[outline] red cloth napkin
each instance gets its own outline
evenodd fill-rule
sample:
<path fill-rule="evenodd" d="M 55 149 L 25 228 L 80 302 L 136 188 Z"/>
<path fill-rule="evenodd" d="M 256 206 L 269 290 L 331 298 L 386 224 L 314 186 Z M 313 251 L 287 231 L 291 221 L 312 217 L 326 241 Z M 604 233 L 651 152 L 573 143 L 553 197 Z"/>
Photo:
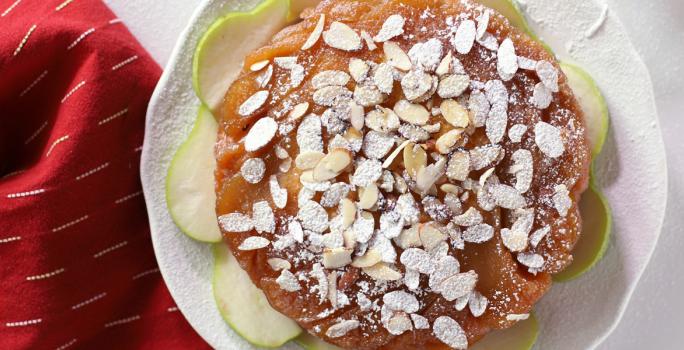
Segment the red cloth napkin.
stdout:
<path fill-rule="evenodd" d="M 160 73 L 159 68 L 111 11 L 99 0 L 0 0 L 0 349 L 199 349 L 208 347 L 187 323 L 174 304 L 159 273 L 152 249 L 146 211 L 139 178 L 139 161 L 143 137 L 145 113 L 149 98 Z"/>

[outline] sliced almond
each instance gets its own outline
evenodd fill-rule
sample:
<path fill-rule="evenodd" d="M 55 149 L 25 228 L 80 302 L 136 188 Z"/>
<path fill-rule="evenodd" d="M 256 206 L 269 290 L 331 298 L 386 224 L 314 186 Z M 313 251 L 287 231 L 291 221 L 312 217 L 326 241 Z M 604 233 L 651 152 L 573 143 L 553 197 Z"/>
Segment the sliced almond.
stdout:
<path fill-rule="evenodd" d="M 312 78 L 311 82 L 314 89 L 320 89 L 327 86 L 344 86 L 348 83 L 350 79 L 350 75 L 343 71 L 335 70 L 326 70 L 318 73 Z"/>
<path fill-rule="evenodd" d="M 381 262 L 369 267 L 363 268 L 363 272 L 370 276 L 372 278 L 376 280 L 383 281 L 393 281 L 398 280 L 402 278 L 402 274 L 398 271 L 389 266 L 387 263 Z"/>
<path fill-rule="evenodd" d="M 403 249 L 406 249 L 414 247 L 419 247 L 423 245 L 420 239 L 419 232 L 419 225 L 414 225 L 409 228 L 403 230 L 400 234 L 395 240 L 396 244 Z"/>
<path fill-rule="evenodd" d="M 448 164 L 446 173 L 448 178 L 455 181 L 462 181 L 466 180 L 470 171 L 470 156 L 468 152 L 462 151 L 464 152 L 456 152 L 452 154 Z"/>
<path fill-rule="evenodd" d="M 440 157 L 438 161 L 426 167 L 420 168 L 417 173 L 416 180 L 416 191 L 422 194 L 428 192 L 434 185 L 445 173 L 446 161 L 446 157 Z"/>
<path fill-rule="evenodd" d="M 409 140 L 406 140 L 395 149 L 385 160 L 382 165 L 385 169 L 389 167 L 393 162 L 400 152 L 405 149 L 405 147 L 411 143 Z"/>
<path fill-rule="evenodd" d="M 265 104 L 268 99 L 270 94 L 268 90 L 262 90 L 255 93 L 246 100 L 241 104 L 238 110 L 238 114 L 244 117 L 249 116 L 255 112 Z"/>
<path fill-rule="evenodd" d="M 460 190 L 461 189 L 457 186 L 453 184 L 449 183 L 445 183 L 440 186 L 440 190 L 446 193 L 459 194 Z"/>
<path fill-rule="evenodd" d="M 270 62 L 269 60 L 264 60 L 256 62 L 250 66 L 250 70 L 254 72 L 259 71 L 266 67 Z"/>
<path fill-rule="evenodd" d="M 352 229 L 348 229 L 343 232 L 344 247 L 351 249 L 355 249 L 357 243 L 355 231 L 352 230 Z"/>
<path fill-rule="evenodd" d="M 310 35 L 302 46 L 300 50 L 307 50 L 315 45 L 318 41 L 323 31 L 325 22 L 325 14 L 321 14 L 317 23 Z"/>
<path fill-rule="evenodd" d="M 326 181 L 336 177 L 351 163 L 352 159 L 350 152 L 344 149 L 334 149 L 334 150 L 321 159 L 319 163 L 315 167 L 313 171 L 313 179 L 316 181 Z"/>
<path fill-rule="evenodd" d="M 468 127 L 469 123 L 469 114 L 467 110 L 456 101 L 450 99 L 442 101 L 440 108 L 442 114 L 445 120 L 450 124 L 455 127 L 460 128 L 464 128 Z"/>
<path fill-rule="evenodd" d="M 365 124 L 364 108 L 357 104 L 352 102 L 350 105 L 351 112 L 350 113 L 350 120 L 351 124 L 356 130 L 361 131 Z"/>
<path fill-rule="evenodd" d="M 400 122 L 399 118 L 394 111 L 386 108 L 381 107 L 368 112 L 365 118 L 365 125 L 371 129 L 380 132 L 384 133 L 388 133 L 396 130 L 400 127 Z"/>
<path fill-rule="evenodd" d="M 342 247 L 341 247 L 330 249 L 326 248 L 323 252 L 323 265 L 327 268 L 331 269 L 338 268 L 348 265 L 352 262 L 351 255 L 354 250 Z"/>
<path fill-rule="evenodd" d="M 244 144 L 246 152 L 254 152 L 266 146 L 274 137 L 278 128 L 277 122 L 272 117 L 265 117 L 258 120 L 252 127 L 244 139 Z"/>
<path fill-rule="evenodd" d="M 383 44 L 383 49 L 387 62 L 392 66 L 400 70 L 405 71 L 409 71 L 412 67 L 412 65 L 409 56 L 403 51 L 399 45 L 390 41 L 388 41 Z"/>
<path fill-rule="evenodd" d="M 391 94 L 393 89 L 394 81 L 394 69 L 390 64 L 382 63 L 377 66 L 373 75 L 373 81 L 380 91 L 386 94 Z"/>
<path fill-rule="evenodd" d="M 295 121 L 299 119 L 305 115 L 308 110 L 310 106 L 308 102 L 304 102 L 296 105 L 290 112 L 288 118 L 291 121 Z"/>
<path fill-rule="evenodd" d="M 375 249 L 370 249 L 362 256 L 354 258 L 351 264 L 352 266 L 360 268 L 365 268 L 373 266 L 381 261 L 382 255 Z"/>
<path fill-rule="evenodd" d="M 429 120 L 430 116 L 430 112 L 423 106 L 419 104 L 413 104 L 405 100 L 399 100 L 394 106 L 393 110 L 401 120 L 414 125 L 425 125 Z"/>
<path fill-rule="evenodd" d="M 372 184 L 359 190 L 359 198 L 358 207 L 364 210 L 371 209 L 377 202 L 379 195 L 379 191 L 377 185 Z"/>
<path fill-rule="evenodd" d="M 454 98 L 460 96 L 470 85 L 470 79 L 467 75 L 456 74 L 443 77 L 439 83 L 437 92 L 440 97 L 445 98 Z"/>
<path fill-rule="evenodd" d="M 324 153 L 315 151 L 304 151 L 297 156 L 295 160 L 295 164 L 298 169 L 305 170 L 313 169 L 326 155 Z"/>
<path fill-rule="evenodd" d="M 356 205 L 349 199 L 345 198 L 340 201 L 340 209 L 342 217 L 342 228 L 345 229 L 350 227 L 354 223 L 356 216 L 356 212 L 357 210 Z"/>
<path fill-rule="evenodd" d="M 337 49 L 345 51 L 356 51 L 362 48 L 361 38 L 359 36 L 354 30 L 347 25 L 343 23 L 335 21 L 336 22 L 332 22 L 328 30 L 322 33 L 324 41 L 330 46 Z"/>
<path fill-rule="evenodd" d="M 435 145 L 437 150 L 442 154 L 447 154 L 451 152 L 453 148 L 460 139 L 463 133 L 463 129 L 452 129 L 438 138 Z"/>
<path fill-rule="evenodd" d="M 369 65 L 364 61 L 360 59 L 356 58 L 352 58 L 349 63 L 348 69 L 352 78 L 358 83 L 364 81 L 368 76 L 370 69 Z"/>
<path fill-rule="evenodd" d="M 447 235 L 443 233 L 436 227 L 430 223 L 419 225 L 419 229 L 418 231 L 421 242 L 427 251 L 431 250 L 442 242 L 446 241 Z"/>
<path fill-rule="evenodd" d="M 452 53 L 450 50 L 444 58 L 443 58 L 434 73 L 441 77 L 442 76 L 450 72 L 453 59 Z"/>
<path fill-rule="evenodd" d="M 278 258 L 271 258 L 267 260 L 267 261 L 269 265 L 274 271 L 287 270 L 291 268 L 291 263 L 288 261 L 284 259 Z"/>
<path fill-rule="evenodd" d="M 367 32 L 362 30 L 361 33 L 361 37 L 365 42 L 367 46 L 369 51 L 373 51 L 378 48 L 370 34 Z"/>
<path fill-rule="evenodd" d="M 410 143 L 404 147 L 403 154 L 404 166 L 406 170 L 411 177 L 415 179 L 417 176 L 419 170 L 427 166 L 427 154 L 423 148 L 419 145 Z"/>

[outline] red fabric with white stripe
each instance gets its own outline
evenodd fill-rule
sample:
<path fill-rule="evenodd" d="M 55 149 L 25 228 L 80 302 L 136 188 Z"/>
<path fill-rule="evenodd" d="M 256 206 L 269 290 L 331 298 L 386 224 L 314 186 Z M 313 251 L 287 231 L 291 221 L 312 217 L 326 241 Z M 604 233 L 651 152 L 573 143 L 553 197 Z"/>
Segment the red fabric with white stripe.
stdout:
<path fill-rule="evenodd" d="M 145 207 L 139 179 L 139 159 L 143 137 L 145 110 L 160 70 L 110 10 L 99 0 L 0 0 L 0 181 L 0 349 L 57 349 L 76 348 L 99 349 L 199 349 L 208 347 L 192 329 L 177 310 L 160 276 L 152 250 Z"/>

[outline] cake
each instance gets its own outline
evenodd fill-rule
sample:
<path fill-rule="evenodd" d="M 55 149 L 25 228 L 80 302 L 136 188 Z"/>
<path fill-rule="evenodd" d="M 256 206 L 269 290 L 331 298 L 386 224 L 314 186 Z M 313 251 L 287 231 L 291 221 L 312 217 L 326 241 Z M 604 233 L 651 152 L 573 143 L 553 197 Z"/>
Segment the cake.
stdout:
<path fill-rule="evenodd" d="M 305 10 L 301 21 L 282 30 L 265 46 L 246 56 L 242 73 L 230 87 L 221 110 L 216 148 L 216 210 L 220 229 L 233 255 L 276 310 L 296 321 L 307 332 L 346 349 L 466 349 L 492 330 L 507 328 L 526 317 L 551 285 L 551 276 L 568 266 L 582 227 L 577 203 L 588 182 L 590 155 L 583 115 L 554 57 L 540 44 L 510 25 L 505 18 L 486 7 L 467 0 L 324 0 L 314 9 Z"/>

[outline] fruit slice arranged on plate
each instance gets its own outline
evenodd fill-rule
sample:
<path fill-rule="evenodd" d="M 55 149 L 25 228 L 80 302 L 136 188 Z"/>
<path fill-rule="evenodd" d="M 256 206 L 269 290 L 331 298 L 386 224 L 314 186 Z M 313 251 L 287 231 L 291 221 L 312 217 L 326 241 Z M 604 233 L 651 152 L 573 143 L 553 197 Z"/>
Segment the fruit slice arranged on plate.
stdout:
<path fill-rule="evenodd" d="M 211 26 L 200 40 L 194 56 L 193 67 L 193 85 L 198 97 L 210 110 L 215 111 L 219 107 L 230 84 L 237 78 L 245 56 L 252 51 L 258 48 L 287 24 L 290 11 L 290 0 L 266 0 L 250 12 L 233 12 L 219 19 Z"/>
<path fill-rule="evenodd" d="M 198 116 L 194 126 L 188 138 L 180 147 L 171 162 L 166 180 L 166 199 L 171 217 L 176 224 L 186 235 L 203 242 L 220 242 L 222 236 L 218 226 L 214 210 L 216 199 L 214 188 L 214 175 L 215 163 L 213 151 L 217 135 L 217 124 L 213 116 L 207 108 L 200 106 Z"/>
<path fill-rule="evenodd" d="M 224 319 L 235 332 L 254 345 L 265 347 L 278 347 L 297 336 L 302 332 L 297 323 L 274 310 L 270 305 L 264 293 L 254 285 L 248 275 L 240 266 L 225 244 L 219 243 L 214 245 L 214 256 L 215 260 L 213 286 L 215 299 L 220 312 Z"/>
<path fill-rule="evenodd" d="M 201 107 L 195 125 L 186 142 L 179 148 L 170 166 L 167 178 L 167 202 L 172 219 L 186 235 L 203 242 L 221 242 L 221 236 L 214 213 L 215 199 L 213 171 L 215 167 L 213 152 L 217 131 L 217 124 L 212 114 L 220 105 L 228 86 L 239 74 L 244 57 L 263 43 L 307 7 L 316 4 L 315 0 L 266 0 L 249 13 L 231 13 L 216 21 L 201 39 L 195 54 L 193 65 L 193 84 L 197 95 L 206 107 Z M 215 269 L 214 274 L 214 292 L 217 305 L 226 322 L 246 340 L 258 346 L 277 347 L 292 339 L 308 350 L 338 350 L 338 348 L 302 331 L 296 323 L 273 309 L 262 291 L 255 286 L 224 244 L 214 244 Z M 558 281 L 565 281 L 578 277 L 595 265 L 601 258 L 607 246 L 611 227 L 610 211 L 605 198 L 596 187 L 592 179 L 590 187 L 583 196 L 580 206 L 584 220 L 583 235 L 574 251 L 574 262 L 568 269 L 553 278 Z M 599 89 L 588 74 L 578 67 L 564 63 L 560 64 L 585 113 L 593 156 L 598 155 L 602 149 L 608 127 L 608 109 Z M 475 345 L 474 349 L 484 350 L 493 349 L 528 350 L 533 346 L 538 334 L 537 320 L 532 317 L 509 329 L 494 332 Z M 483 4 L 500 12 L 516 26 L 538 40 L 515 3 L 510 0 L 478 0 Z"/>

